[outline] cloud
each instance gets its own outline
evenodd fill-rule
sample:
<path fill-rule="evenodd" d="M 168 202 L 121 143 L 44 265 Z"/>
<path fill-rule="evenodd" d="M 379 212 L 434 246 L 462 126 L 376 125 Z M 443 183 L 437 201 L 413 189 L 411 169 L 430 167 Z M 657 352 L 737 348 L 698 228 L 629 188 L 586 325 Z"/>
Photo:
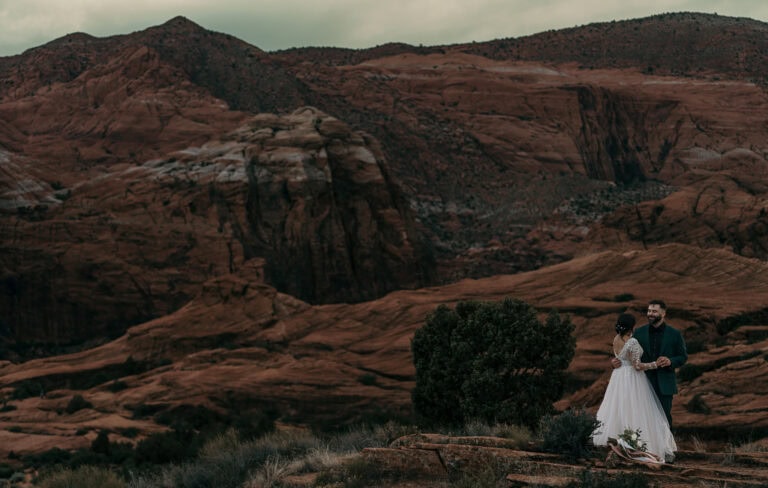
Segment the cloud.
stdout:
<path fill-rule="evenodd" d="M 514 37 L 597 22 L 635 18 L 666 12 L 694 11 L 755 18 L 759 20 L 768 18 L 768 2 L 762 0 L 579 0 L 395 0 L 68 0 L 0 0 L 0 55 L 16 54 L 27 48 L 40 45 L 69 33 L 80 31 L 100 37 L 128 33 L 161 24 L 180 14 L 208 29 L 230 34 L 266 50 L 303 46 L 328 46 L 362 48 L 390 42 L 431 45 L 490 40 L 495 38 Z"/>

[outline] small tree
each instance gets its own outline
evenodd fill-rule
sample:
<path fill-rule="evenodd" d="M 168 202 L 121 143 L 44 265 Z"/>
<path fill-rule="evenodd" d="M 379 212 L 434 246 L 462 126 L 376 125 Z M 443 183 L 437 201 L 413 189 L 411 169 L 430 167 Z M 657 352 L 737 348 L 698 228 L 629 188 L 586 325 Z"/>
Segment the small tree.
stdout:
<path fill-rule="evenodd" d="M 487 422 L 504 422 L 536 428 L 541 417 L 552 411 L 552 403 L 562 396 L 565 380 L 565 371 L 574 355 L 575 341 L 572 336 L 573 326 L 568 318 L 563 319 L 553 310 L 543 324 L 539 321 L 533 308 L 523 301 L 508 298 L 500 302 L 459 301 L 454 310 L 442 305 L 429 315 L 424 326 L 416 331 L 411 344 L 416 372 L 416 384 L 412 396 L 415 411 L 426 423 L 447 424 L 460 424 L 472 419 L 481 419 Z"/>

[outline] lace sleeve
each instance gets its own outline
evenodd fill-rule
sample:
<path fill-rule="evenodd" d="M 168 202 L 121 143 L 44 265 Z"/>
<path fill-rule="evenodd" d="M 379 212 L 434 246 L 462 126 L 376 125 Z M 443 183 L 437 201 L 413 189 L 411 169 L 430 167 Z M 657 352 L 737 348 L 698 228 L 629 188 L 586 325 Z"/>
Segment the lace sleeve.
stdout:
<path fill-rule="evenodd" d="M 650 363 L 643 363 L 640 361 L 643 351 L 642 347 L 636 339 L 632 338 L 627 344 L 628 355 L 631 363 L 636 370 L 641 371 L 652 369 L 656 369 L 657 365 L 655 361 Z"/>

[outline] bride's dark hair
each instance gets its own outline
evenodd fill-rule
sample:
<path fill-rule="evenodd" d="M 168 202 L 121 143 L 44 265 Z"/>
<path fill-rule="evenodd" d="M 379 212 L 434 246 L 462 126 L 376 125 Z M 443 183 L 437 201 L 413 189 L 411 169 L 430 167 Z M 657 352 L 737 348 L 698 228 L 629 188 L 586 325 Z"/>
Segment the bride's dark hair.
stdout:
<path fill-rule="evenodd" d="M 615 329 L 618 335 L 623 335 L 632 330 L 636 322 L 634 316 L 628 313 L 621 313 L 616 322 Z"/>

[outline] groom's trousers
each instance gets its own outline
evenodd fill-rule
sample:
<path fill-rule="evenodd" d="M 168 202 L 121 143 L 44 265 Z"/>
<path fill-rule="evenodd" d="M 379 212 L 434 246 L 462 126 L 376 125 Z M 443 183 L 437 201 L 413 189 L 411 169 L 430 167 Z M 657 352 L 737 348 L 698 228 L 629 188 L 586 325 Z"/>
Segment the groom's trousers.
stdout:
<path fill-rule="evenodd" d="M 673 395 L 664 395 L 660 393 L 660 389 L 656 375 L 649 375 L 649 379 L 653 389 L 662 406 L 671 430 L 672 426 L 672 422 L 671 411 L 672 405 Z"/>

